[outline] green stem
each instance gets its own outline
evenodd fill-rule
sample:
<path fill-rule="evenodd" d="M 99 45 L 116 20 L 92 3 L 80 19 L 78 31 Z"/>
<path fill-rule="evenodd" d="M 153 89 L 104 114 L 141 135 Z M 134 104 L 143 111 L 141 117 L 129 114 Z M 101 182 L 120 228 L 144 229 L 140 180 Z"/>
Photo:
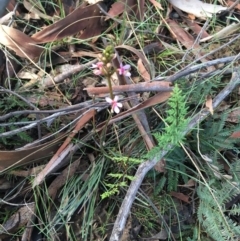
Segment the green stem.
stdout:
<path fill-rule="evenodd" d="M 111 79 L 111 75 L 108 74 L 106 77 L 107 77 L 108 85 L 109 87 L 110 97 L 113 101 L 114 97 L 112 87 Z"/>

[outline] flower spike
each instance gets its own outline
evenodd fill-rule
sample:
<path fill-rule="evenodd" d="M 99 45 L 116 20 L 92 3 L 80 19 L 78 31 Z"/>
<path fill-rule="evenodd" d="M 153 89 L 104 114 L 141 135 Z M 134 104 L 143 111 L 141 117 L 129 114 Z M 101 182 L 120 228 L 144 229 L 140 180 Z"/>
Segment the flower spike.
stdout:
<path fill-rule="evenodd" d="M 123 103 L 119 103 L 117 102 L 119 98 L 118 96 L 115 96 L 113 100 L 111 98 L 107 97 L 105 98 L 106 102 L 109 102 L 107 103 L 111 104 L 111 110 L 112 114 L 114 112 L 118 114 L 120 111 L 120 107 L 121 109 L 123 105 L 121 104 Z"/>
<path fill-rule="evenodd" d="M 123 65 L 121 62 L 120 66 L 121 67 L 117 69 L 119 73 L 119 75 L 123 75 L 129 77 L 131 76 L 131 72 L 130 74 L 129 70 L 131 66 L 127 64 L 128 65 Z"/>

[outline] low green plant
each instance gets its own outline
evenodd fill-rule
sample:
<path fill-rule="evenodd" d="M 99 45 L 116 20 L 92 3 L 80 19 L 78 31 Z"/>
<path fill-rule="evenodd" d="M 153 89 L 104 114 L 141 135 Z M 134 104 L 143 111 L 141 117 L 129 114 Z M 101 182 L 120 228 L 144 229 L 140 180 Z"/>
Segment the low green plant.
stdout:
<path fill-rule="evenodd" d="M 11 95 L 12 96 L 2 96 L 0 100 L 0 116 L 2 112 L 2 114 L 9 113 L 12 111 L 17 110 L 22 110 L 26 109 L 26 103 L 20 100 L 16 97 Z M 13 146 L 18 147 L 16 146 L 21 146 L 25 143 L 30 143 L 33 139 L 31 136 L 29 131 L 23 131 L 16 134 L 16 138 L 12 138 L 12 134 L 11 136 L 3 137 L 0 138 L 0 144 L 2 144 L 6 146 L 6 147 Z M 18 122 L 22 122 L 29 121 L 28 117 L 24 117 L 20 116 L 21 117 L 13 117 L 8 119 L 6 123 L 3 123 L 2 127 L 0 124 L 0 134 L 10 131 L 16 130 L 16 129 L 20 128 L 19 125 L 14 125 L 11 123 Z"/>
<path fill-rule="evenodd" d="M 133 175 L 129 175 L 128 173 L 131 173 L 132 168 L 142 162 L 140 159 L 134 158 L 130 158 L 122 156 L 123 157 L 113 157 L 112 159 L 115 165 L 121 166 L 121 168 L 118 168 L 119 172 L 111 173 L 108 174 L 103 183 L 104 187 L 106 191 L 101 194 L 101 198 L 104 199 L 120 193 L 120 189 L 128 186 L 129 181 L 133 181 L 134 177 Z M 122 172 L 119 171 L 122 170 Z"/>
<path fill-rule="evenodd" d="M 186 128 L 189 121 L 187 117 L 187 111 L 188 109 L 186 105 L 186 101 L 185 96 L 182 92 L 178 85 L 175 85 L 171 96 L 168 101 L 168 107 L 169 107 L 166 111 L 166 118 L 164 119 L 165 125 L 165 126 L 162 132 L 157 132 L 153 133 L 153 134 L 157 141 L 158 145 L 151 150 L 150 151 L 147 156 L 149 158 L 160 155 L 162 150 L 167 150 L 171 149 L 171 146 L 179 146 L 181 141 L 185 140 L 183 133 Z"/>
<path fill-rule="evenodd" d="M 235 197 L 240 194 L 239 189 L 231 183 L 227 181 L 220 182 L 213 179 L 210 183 L 208 188 L 206 185 L 199 185 L 197 192 L 199 199 L 199 204 L 197 212 L 198 220 L 204 229 L 207 234 L 215 240 L 222 241 L 229 240 L 233 241 L 238 239 L 240 236 L 240 227 L 227 213 L 226 205 Z M 230 213 L 239 215 L 239 206 L 233 206 Z M 214 198 L 209 191 L 210 187 L 214 193 Z M 219 204 L 222 210 L 219 210 Z M 217 201 L 218 205 L 215 205 Z"/>

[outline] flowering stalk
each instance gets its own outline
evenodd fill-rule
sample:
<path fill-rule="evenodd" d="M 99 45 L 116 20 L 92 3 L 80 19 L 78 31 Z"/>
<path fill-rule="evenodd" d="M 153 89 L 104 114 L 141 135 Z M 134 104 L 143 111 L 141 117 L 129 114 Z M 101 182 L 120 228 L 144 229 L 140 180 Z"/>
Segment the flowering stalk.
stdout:
<path fill-rule="evenodd" d="M 108 82 L 109 91 L 110 95 L 110 99 L 108 96 L 106 99 L 107 102 L 111 104 L 112 110 L 112 112 L 119 113 L 122 106 L 122 104 L 117 102 L 118 98 L 118 96 L 114 97 L 113 92 L 111 78 L 112 74 L 117 70 L 119 75 L 123 75 L 128 77 L 132 76 L 131 75 L 130 71 L 129 73 L 130 65 L 126 65 L 120 64 L 120 68 L 116 69 L 114 69 L 111 63 L 112 60 L 114 56 L 114 50 L 112 46 L 107 46 L 105 50 L 103 52 L 99 57 L 99 62 L 95 64 L 92 65 L 94 75 L 104 75 L 106 78 Z"/>
<path fill-rule="evenodd" d="M 107 77 L 108 84 L 110 96 L 110 97 L 113 101 L 114 98 L 112 86 L 111 80 L 111 76 L 109 75 L 105 76 Z"/>

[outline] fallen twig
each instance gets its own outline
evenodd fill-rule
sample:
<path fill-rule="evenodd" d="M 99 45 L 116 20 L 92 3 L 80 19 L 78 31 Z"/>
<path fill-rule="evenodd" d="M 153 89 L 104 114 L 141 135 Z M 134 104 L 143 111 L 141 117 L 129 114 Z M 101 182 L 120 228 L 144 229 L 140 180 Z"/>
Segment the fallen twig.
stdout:
<path fill-rule="evenodd" d="M 51 78 L 48 76 L 42 80 L 40 80 L 41 83 L 44 88 L 50 87 L 54 85 L 55 82 L 55 84 L 63 82 L 64 80 L 65 79 L 71 76 L 76 73 L 92 66 L 92 64 L 96 63 L 98 60 L 96 59 L 91 61 L 90 61 L 87 63 L 86 64 L 74 65 L 67 71 L 56 76 L 52 78 Z M 54 80 L 54 84 L 53 82 Z"/>
<path fill-rule="evenodd" d="M 48 110 L 28 110 L 14 111 L 9 113 L 2 116 L 0 116 L 0 121 L 3 121 L 14 116 L 20 115 L 35 114 L 47 115 L 56 113 L 65 112 L 65 114 L 71 113 L 73 111 L 79 111 L 86 110 L 90 108 L 97 107 L 102 107 L 107 106 L 109 105 L 105 102 L 96 102 L 94 103 L 91 99 L 90 101 L 86 101 L 82 103 L 77 104 L 62 108 L 58 109 Z"/>
<path fill-rule="evenodd" d="M 237 55 L 228 57 L 226 57 L 213 60 L 207 62 L 192 66 L 189 66 L 180 71 L 173 75 L 169 77 L 164 78 L 160 77 L 157 77 L 152 80 L 160 80 L 164 79 L 164 81 L 174 82 L 175 81 L 180 78 L 188 75 L 198 71 L 199 70 L 203 68 L 205 68 L 209 66 L 214 65 L 226 63 L 230 62 L 235 60 L 235 61 L 240 59 L 240 54 Z"/>
<path fill-rule="evenodd" d="M 111 236 L 109 241 L 119 241 L 122 235 L 132 204 L 135 198 L 139 188 L 141 185 L 144 178 L 148 171 L 154 167 L 158 161 L 164 157 L 169 151 L 163 151 L 158 158 L 156 157 L 150 160 L 145 161 L 139 166 L 134 178 L 128 190 L 120 208 L 117 218 L 115 222 Z M 213 103 L 213 109 L 216 109 L 219 104 L 233 91 L 236 86 L 240 84 L 240 70 L 236 71 L 238 72 L 234 72 L 230 81 L 224 89 L 214 98 Z M 186 135 L 195 126 L 202 122 L 210 113 L 206 108 L 205 108 L 193 117 L 190 122 L 183 134 Z"/>
<path fill-rule="evenodd" d="M 198 58 L 186 66 L 178 72 L 177 73 L 181 72 L 187 69 L 197 63 L 203 58 L 205 58 L 212 55 L 213 54 L 228 46 L 232 46 L 230 45 L 235 42 L 240 38 L 240 34 L 237 35 L 237 36 L 231 39 L 226 43 L 217 48 L 216 48 L 209 52 L 205 54 L 205 55 Z M 168 72 L 172 70 L 175 69 L 180 66 L 184 63 L 184 61 L 180 61 L 177 65 L 175 65 L 171 68 L 166 71 Z M 163 76 L 164 76 L 166 72 L 163 73 L 152 80 L 157 80 L 162 79 L 164 79 L 160 77 Z"/>
<path fill-rule="evenodd" d="M 28 105 L 34 109 L 35 110 L 39 110 L 39 108 L 38 108 L 30 102 L 27 99 L 15 92 L 4 88 L 5 87 L 0 87 L 0 94 L 1 92 L 6 93 L 8 93 L 14 95 L 23 101 Z M 41 134 L 41 130 L 40 125 L 41 124 L 37 123 L 38 135 L 38 139 L 41 139 L 42 135 Z M 37 113 L 36 118 L 38 120 L 40 120 L 40 117 Z"/>
<path fill-rule="evenodd" d="M 135 84 L 131 84 L 115 86 L 112 87 L 114 93 L 129 92 L 148 92 L 152 91 L 161 92 L 167 92 L 172 91 L 172 88 L 168 86 L 171 84 L 167 82 L 152 81 L 154 82 L 144 82 Z M 83 89 L 87 91 L 89 95 L 97 95 L 102 94 L 109 93 L 109 87 L 91 87 Z"/>

